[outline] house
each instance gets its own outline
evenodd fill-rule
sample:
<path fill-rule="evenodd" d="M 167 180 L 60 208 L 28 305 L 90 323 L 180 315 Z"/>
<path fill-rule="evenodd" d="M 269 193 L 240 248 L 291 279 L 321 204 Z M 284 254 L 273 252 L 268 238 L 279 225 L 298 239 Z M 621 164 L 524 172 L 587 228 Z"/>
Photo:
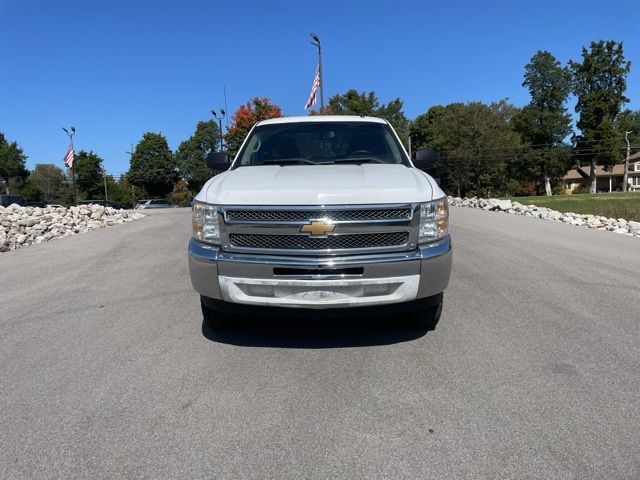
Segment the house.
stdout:
<path fill-rule="evenodd" d="M 599 192 L 610 192 L 622 189 L 622 186 L 625 164 L 615 164 L 611 170 L 607 170 L 602 166 L 596 166 L 596 190 Z M 588 184 L 589 179 L 590 167 L 587 165 L 568 171 L 563 178 L 563 184 L 566 193 L 571 193 L 580 186 Z M 629 157 L 628 184 L 628 191 L 640 191 L 640 152 L 638 152 Z"/>

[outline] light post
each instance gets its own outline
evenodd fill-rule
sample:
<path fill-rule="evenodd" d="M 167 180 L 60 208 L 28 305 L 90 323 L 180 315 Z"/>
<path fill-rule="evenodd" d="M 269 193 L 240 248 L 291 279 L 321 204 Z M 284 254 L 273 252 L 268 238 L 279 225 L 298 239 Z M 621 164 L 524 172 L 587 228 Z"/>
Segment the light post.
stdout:
<path fill-rule="evenodd" d="M 324 106 L 323 85 L 323 75 L 322 64 L 321 47 L 321 43 L 319 38 L 316 33 L 311 33 L 310 35 L 312 39 L 311 44 L 318 48 L 318 62 L 319 76 L 320 98 L 320 110 L 321 112 Z"/>
<path fill-rule="evenodd" d="M 74 167 L 74 153 L 75 155 L 73 144 L 73 137 L 76 132 L 75 128 L 71 125 L 70 131 L 63 127 L 62 128 L 69 138 L 70 143 L 71 159 L 71 165 L 70 167 L 72 179 L 73 197 L 73 205 L 77 205 L 76 187 Z"/>
<path fill-rule="evenodd" d="M 211 112 L 214 118 L 218 120 L 219 124 L 220 140 L 220 152 L 224 151 L 223 150 L 222 128 L 222 120 L 226 117 L 226 113 L 224 109 L 220 109 L 221 116 L 220 117 L 217 115 L 215 110 L 211 110 Z"/>

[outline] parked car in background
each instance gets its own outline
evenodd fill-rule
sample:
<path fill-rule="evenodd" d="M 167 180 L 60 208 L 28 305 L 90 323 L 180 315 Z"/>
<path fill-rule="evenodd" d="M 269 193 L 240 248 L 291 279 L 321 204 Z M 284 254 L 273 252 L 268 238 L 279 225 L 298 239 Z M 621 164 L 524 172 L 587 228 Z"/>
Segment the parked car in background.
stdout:
<path fill-rule="evenodd" d="M 55 208 L 64 208 L 64 205 L 58 204 L 47 204 L 46 207 Z"/>
<path fill-rule="evenodd" d="M 8 207 L 10 205 L 15 203 L 21 206 L 23 206 L 25 202 L 22 196 L 18 195 L 0 195 L 0 205 L 4 207 Z"/>
<path fill-rule="evenodd" d="M 134 208 L 137 209 L 143 209 L 164 208 L 170 208 L 174 206 L 168 201 L 163 199 L 140 199 L 136 204 Z"/>
<path fill-rule="evenodd" d="M 83 205 L 87 205 L 91 204 L 100 205 L 106 207 L 111 207 L 117 209 L 121 209 L 126 207 L 122 207 L 124 206 L 105 200 L 98 199 L 94 200 L 86 200 L 81 202 L 80 204 Z"/>
<path fill-rule="evenodd" d="M 26 201 L 28 202 L 24 202 L 22 206 L 29 206 L 33 207 L 46 208 L 47 205 L 46 202 L 40 201 Z"/>

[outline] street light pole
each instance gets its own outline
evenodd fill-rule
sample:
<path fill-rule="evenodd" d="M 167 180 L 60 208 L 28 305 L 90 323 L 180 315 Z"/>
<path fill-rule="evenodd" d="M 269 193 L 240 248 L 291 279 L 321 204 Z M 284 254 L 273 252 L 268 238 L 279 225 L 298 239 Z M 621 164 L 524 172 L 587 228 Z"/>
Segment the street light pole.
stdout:
<path fill-rule="evenodd" d="M 224 109 L 220 109 L 221 116 L 219 118 L 215 110 L 211 110 L 211 112 L 214 118 L 218 120 L 219 124 L 220 142 L 220 152 L 224 151 L 223 150 L 223 146 L 222 127 L 222 121 L 226 116 L 226 112 Z"/>
<path fill-rule="evenodd" d="M 77 205 L 76 187 L 74 165 L 75 159 L 73 159 L 70 167 L 72 179 L 73 197 L 73 205 Z M 66 128 L 62 128 L 69 137 L 70 145 L 72 152 L 75 157 L 75 153 L 73 143 L 73 137 L 76 131 L 72 125 L 70 128 L 70 133 Z"/>
<path fill-rule="evenodd" d="M 318 62 L 319 76 L 320 98 L 320 111 L 322 111 L 324 107 L 324 103 L 323 86 L 324 82 L 322 65 L 321 44 L 319 37 L 314 33 L 310 34 L 312 40 L 311 44 L 318 48 Z"/>

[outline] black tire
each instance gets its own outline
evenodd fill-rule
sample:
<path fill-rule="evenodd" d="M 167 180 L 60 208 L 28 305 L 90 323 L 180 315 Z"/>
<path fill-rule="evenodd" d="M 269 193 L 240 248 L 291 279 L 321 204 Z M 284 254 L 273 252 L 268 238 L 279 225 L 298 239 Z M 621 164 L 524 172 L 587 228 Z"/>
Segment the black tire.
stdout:
<path fill-rule="evenodd" d="M 428 307 L 421 311 L 413 313 L 410 317 L 411 322 L 414 326 L 427 331 L 434 331 L 440 319 L 443 303 L 443 298 L 441 294 L 440 297 L 439 302 L 435 305 Z"/>
<path fill-rule="evenodd" d="M 228 314 L 210 308 L 206 306 L 203 300 L 201 298 L 201 306 L 203 318 L 206 325 L 210 328 L 216 330 L 222 329 L 229 326 L 231 320 Z"/>

